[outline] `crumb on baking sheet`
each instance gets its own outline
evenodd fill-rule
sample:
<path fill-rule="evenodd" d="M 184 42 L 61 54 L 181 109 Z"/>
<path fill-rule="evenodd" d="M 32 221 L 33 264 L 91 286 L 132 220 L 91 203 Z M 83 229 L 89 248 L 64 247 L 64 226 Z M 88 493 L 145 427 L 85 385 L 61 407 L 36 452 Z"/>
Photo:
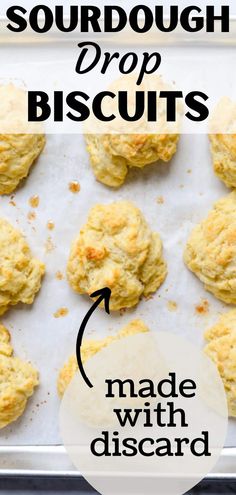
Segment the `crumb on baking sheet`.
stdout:
<path fill-rule="evenodd" d="M 192 173 L 192 169 L 187 169 L 187 173 L 190 174 Z"/>
<path fill-rule="evenodd" d="M 27 215 L 28 220 L 30 221 L 34 221 L 36 219 L 36 215 L 34 211 L 29 211 Z"/>
<path fill-rule="evenodd" d="M 50 220 L 50 221 L 47 222 L 47 229 L 51 231 L 54 230 L 55 226 L 54 222 Z"/>
<path fill-rule="evenodd" d="M 73 181 L 69 183 L 69 190 L 73 193 L 78 193 L 80 190 L 80 183 L 77 181 Z"/>
<path fill-rule="evenodd" d="M 202 299 L 200 303 L 195 306 L 195 311 L 197 314 L 204 315 L 208 314 L 209 310 L 209 301 L 206 299 Z"/>
<path fill-rule="evenodd" d="M 56 279 L 59 280 L 63 280 L 64 278 L 64 276 L 62 272 L 61 271 L 57 271 L 55 277 L 56 275 Z"/>
<path fill-rule="evenodd" d="M 58 309 L 53 315 L 55 318 L 59 318 L 67 316 L 69 312 L 68 308 L 64 307 L 62 307 Z"/>
<path fill-rule="evenodd" d="M 45 249 L 47 253 L 48 253 L 52 252 L 55 248 L 56 247 L 52 240 L 51 236 L 49 236 L 46 241 L 45 244 Z"/>
<path fill-rule="evenodd" d="M 11 199 L 9 202 L 9 204 L 15 207 L 16 207 L 16 202 L 15 201 Z"/>
<path fill-rule="evenodd" d="M 29 200 L 29 203 L 32 208 L 37 208 L 39 205 L 40 199 L 38 195 L 36 195 L 32 196 Z"/>
<path fill-rule="evenodd" d="M 152 295 L 154 294 L 150 294 L 146 296 L 143 296 L 145 300 L 145 301 L 152 300 L 154 296 Z"/>
<path fill-rule="evenodd" d="M 171 300 L 170 300 L 168 301 L 167 302 L 167 306 L 168 310 L 172 312 L 176 311 L 178 306 L 176 302 Z"/>
<path fill-rule="evenodd" d="M 157 204 L 163 204 L 164 203 L 164 199 L 163 196 L 158 196 L 156 200 Z"/>

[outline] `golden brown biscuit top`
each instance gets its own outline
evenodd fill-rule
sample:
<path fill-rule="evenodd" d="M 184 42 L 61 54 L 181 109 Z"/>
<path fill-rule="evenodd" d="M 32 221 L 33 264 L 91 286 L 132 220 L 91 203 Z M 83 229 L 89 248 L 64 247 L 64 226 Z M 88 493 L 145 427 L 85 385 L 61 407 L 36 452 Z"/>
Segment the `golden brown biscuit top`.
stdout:
<path fill-rule="evenodd" d="M 13 352 L 13 349 L 11 345 L 10 340 L 11 339 L 9 331 L 1 324 L 0 325 L 0 354 L 1 354 L 5 356 L 11 356 Z"/>
<path fill-rule="evenodd" d="M 44 264 L 32 257 L 30 249 L 24 237 L 21 232 L 14 228 L 7 220 L 0 218 L 0 257 L 1 261 L 0 268 L 0 314 L 4 313 L 10 305 L 14 305 L 20 302 L 28 304 L 32 303 L 36 293 L 39 289 L 41 284 L 41 279 L 45 270 Z"/>
<path fill-rule="evenodd" d="M 187 262 L 198 267 L 210 278 L 215 279 L 219 276 L 226 279 L 230 275 L 236 277 L 236 192 L 233 192 L 215 203 L 213 210 L 210 211 L 207 218 L 194 228 L 187 244 Z"/>
<path fill-rule="evenodd" d="M 0 428 L 3 428 L 20 417 L 24 411 L 28 399 L 33 393 L 34 389 L 39 383 L 37 370 L 28 362 L 25 362 L 16 357 L 12 357 L 13 351 L 10 341 L 10 335 L 8 331 L 4 326 L 0 324 Z"/>
<path fill-rule="evenodd" d="M 68 279 L 73 289 L 80 293 L 90 294 L 101 287 L 108 286 L 112 291 L 110 309 L 115 310 L 136 305 L 142 293 L 148 295 L 156 290 L 164 280 L 167 272 L 162 256 L 162 244 L 158 234 L 152 232 L 148 226 L 141 212 L 133 203 L 124 200 L 105 205 L 98 204 L 90 210 L 87 223 L 81 230 L 78 238 L 73 243 L 67 269 Z"/>
<path fill-rule="evenodd" d="M 213 361 L 216 364 L 224 384 L 228 402 L 229 414 L 231 416 L 236 416 L 236 310 L 231 310 L 220 317 L 217 323 L 206 331 L 205 338 L 208 342 L 204 350 L 205 352 Z"/>

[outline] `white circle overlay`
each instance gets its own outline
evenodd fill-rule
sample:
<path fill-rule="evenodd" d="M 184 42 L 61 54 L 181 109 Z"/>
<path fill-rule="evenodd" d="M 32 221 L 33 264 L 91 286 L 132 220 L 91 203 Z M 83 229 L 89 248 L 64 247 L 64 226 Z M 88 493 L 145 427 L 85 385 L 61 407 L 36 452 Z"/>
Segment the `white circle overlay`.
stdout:
<path fill-rule="evenodd" d="M 67 388 L 62 400 L 60 410 L 60 430 L 64 445 L 73 463 L 86 480 L 102 495 L 141 495 L 146 494 L 181 495 L 194 486 L 212 470 L 218 459 L 224 444 L 227 429 L 228 415 L 226 397 L 223 384 L 216 367 L 206 355 L 185 339 L 169 332 L 153 332 L 126 337 L 113 343 L 89 359 L 84 367 L 87 375 L 94 387 L 89 388 L 78 371 Z"/>

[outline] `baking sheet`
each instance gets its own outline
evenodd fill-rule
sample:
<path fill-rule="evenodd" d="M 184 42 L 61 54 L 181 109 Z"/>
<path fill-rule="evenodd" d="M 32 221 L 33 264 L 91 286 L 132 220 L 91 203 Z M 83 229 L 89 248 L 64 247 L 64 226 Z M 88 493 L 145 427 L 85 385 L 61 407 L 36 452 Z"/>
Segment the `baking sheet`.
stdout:
<path fill-rule="evenodd" d="M 162 237 L 169 273 L 165 282 L 151 299 L 141 301 L 137 307 L 124 313 L 107 316 L 101 309 L 95 312 L 87 328 L 87 335 L 98 337 L 118 330 L 133 318 L 141 317 L 151 328 L 175 332 L 185 336 L 199 347 L 203 347 L 203 334 L 206 328 L 217 320 L 220 313 L 230 309 L 206 292 L 200 282 L 183 264 L 182 256 L 185 243 L 193 226 L 206 216 L 214 201 L 228 193 L 228 189 L 213 175 L 207 135 L 182 135 L 177 153 L 170 164 L 153 164 L 141 170 L 132 169 L 125 184 L 117 191 L 109 189 L 96 181 L 90 167 L 82 135 L 57 135 L 49 134 L 46 148 L 33 168 L 28 178 L 11 198 L 0 196 L 0 213 L 24 232 L 34 254 L 46 263 L 47 270 L 40 293 L 31 307 L 19 306 L 9 311 L 2 319 L 11 332 L 15 354 L 22 358 L 31 360 L 40 371 L 40 386 L 28 404 L 25 414 L 16 423 L 0 431 L 0 445 L 55 445 L 61 443 L 58 427 L 59 398 L 55 389 L 58 371 L 74 350 L 78 330 L 82 319 L 92 303 L 88 298 L 75 294 L 66 281 L 65 270 L 71 242 L 85 221 L 89 208 L 98 202 L 108 202 L 120 199 L 130 199 L 140 207 L 153 230 L 157 230 Z M 14 63 L 8 63 L 9 50 L 3 45 L 1 77 L 17 75 L 19 79 L 24 81 L 24 75 L 38 53 L 37 63 L 32 68 L 39 70 L 39 64 L 48 59 L 43 69 L 48 70 L 55 48 L 46 43 L 35 47 L 25 45 L 25 51 L 21 45 L 14 47 Z M 205 46 L 203 55 L 204 65 L 199 53 L 196 63 L 202 67 L 201 77 L 209 86 L 215 75 L 207 70 L 210 57 L 214 67 L 217 58 L 225 76 L 224 67 L 230 72 L 230 64 L 234 59 L 235 48 L 228 46 L 226 50 Z M 163 68 L 163 74 L 168 80 L 173 73 L 173 61 L 182 54 L 177 48 L 165 48 L 163 57 L 167 61 Z M 34 210 L 35 219 L 28 218 L 32 209 L 29 204 L 29 198 L 37 194 L 40 199 L 39 207 Z M 231 420 L 226 446 L 235 446 L 235 422 Z M 77 195 L 68 190 L 70 181 L 79 181 L 81 189 Z M 185 51 L 185 62 L 194 65 L 193 47 Z M 55 319 L 54 312 L 63 307 L 68 308 L 68 316 Z M 200 314 L 196 307 L 202 305 L 202 300 L 207 300 L 210 309 Z M 60 56 L 65 62 L 67 50 L 65 46 L 60 45 Z M 55 229 L 51 232 L 47 228 L 48 221 L 55 222 Z M 61 271 L 64 275 L 63 281 L 56 278 L 56 271 Z M 177 304 L 176 311 L 170 311 L 170 300 Z M 182 70 L 178 63 L 174 66 L 178 77 Z"/>

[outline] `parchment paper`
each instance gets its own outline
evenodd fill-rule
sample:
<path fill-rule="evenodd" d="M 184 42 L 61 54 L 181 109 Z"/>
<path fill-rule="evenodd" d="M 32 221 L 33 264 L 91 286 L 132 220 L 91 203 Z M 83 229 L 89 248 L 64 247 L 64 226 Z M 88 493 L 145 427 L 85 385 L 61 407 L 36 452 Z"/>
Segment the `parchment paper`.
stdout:
<path fill-rule="evenodd" d="M 0 433 L 2 445 L 60 444 L 58 428 L 58 411 L 60 402 L 56 390 L 57 372 L 75 349 L 75 342 L 80 322 L 92 303 L 88 298 L 75 294 L 65 279 L 60 281 L 55 276 L 58 269 L 64 274 L 71 242 L 86 219 L 89 208 L 97 202 L 108 202 L 124 198 L 134 201 L 142 210 L 152 229 L 160 232 L 164 245 L 164 254 L 168 264 L 169 276 L 152 299 L 142 301 L 135 309 L 109 316 L 99 309 L 94 314 L 87 328 L 87 334 L 98 337 L 116 331 L 132 318 L 141 317 L 151 328 L 175 332 L 183 335 L 201 348 L 203 344 L 203 331 L 217 320 L 219 313 L 229 309 L 205 291 L 201 283 L 183 264 L 182 253 L 189 233 L 194 225 L 205 217 L 213 202 L 229 192 L 214 175 L 212 169 L 207 136 L 185 135 L 181 137 L 177 154 L 170 164 L 154 164 L 142 170 L 132 170 L 124 186 L 117 191 L 111 190 L 96 181 L 91 170 L 82 136 L 55 136 L 49 135 L 45 150 L 33 168 L 28 179 L 17 191 L 13 199 L 15 207 L 9 197 L 1 197 L 0 202 L 0 214 L 8 219 L 25 233 L 34 254 L 47 264 L 47 273 L 36 301 L 31 307 L 20 306 L 9 311 L 2 320 L 10 330 L 16 355 L 31 360 L 40 371 L 40 386 L 31 400 L 23 417 Z M 40 201 L 38 208 L 34 210 L 36 216 L 35 220 L 28 220 L 28 214 L 32 209 L 27 201 L 34 195 L 39 195 Z M 234 445 L 235 422 L 230 420 L 230 433 L 226 445 Z M 79 193 L 73 194 L 67 185 L 74 180 L 79 181 L 81 188 Z M 209 312 L 199 313 L 196 309 L 203 299 L 209 302 Z M 54 318 L 54 314 L 60 307 L 68 307 L 69 313 L 66 317 Z M 55 222 L 55 229 L 51 232 L 46 228 L 49 220 Z M 177 303 L 177 311 L 170 311 L 169 300 Z M 161 196 L 164 203 L 158 202 Z"/>

